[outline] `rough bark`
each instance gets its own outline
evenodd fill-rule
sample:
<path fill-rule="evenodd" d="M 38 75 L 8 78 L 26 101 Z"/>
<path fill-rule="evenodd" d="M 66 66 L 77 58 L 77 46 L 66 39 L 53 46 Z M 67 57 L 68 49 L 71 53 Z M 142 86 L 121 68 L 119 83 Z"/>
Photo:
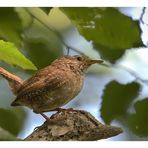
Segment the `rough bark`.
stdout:
<path fill-rule="evenodd" d="M 121 133 L 122 133 L 122 129 L 118 127 L 106 125 L 104 125 L 98 121 L 89 113 L 85 111 L 77 110 L 63 110 L 53 115 L 49 118 L 49 121 L 47 121 L 42 125 L 38 127 L 26 138 L 23 140 L 30 141 L 93 141 L 97 140 L 104 139 L 115 136 Z"/>

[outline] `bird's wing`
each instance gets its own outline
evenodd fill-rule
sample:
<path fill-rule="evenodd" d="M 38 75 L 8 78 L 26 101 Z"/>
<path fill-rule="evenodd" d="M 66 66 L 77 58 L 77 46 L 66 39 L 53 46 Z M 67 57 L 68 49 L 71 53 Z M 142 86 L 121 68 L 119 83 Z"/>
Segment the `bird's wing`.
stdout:
<path fill-rule="evenodd" d="M 17 98 L 20 98 L 26 96 L 24 95 L 30 96 L 28 95 L 38 96 L 43 94 L 47 92 L 47 91 L 49 92 L 60 87 L 65 83 L 66 83 L 66 81 L 60 78 L 64 77 L 63 76 L 63 73 L 59 72 L 56 71 L 55 73 L 54 71 L 52 72 L 47 75 L 40 75 L 40 77 L 36 77 L 32 76 L 32 77 L 25 81 L 20 90 Z"/>

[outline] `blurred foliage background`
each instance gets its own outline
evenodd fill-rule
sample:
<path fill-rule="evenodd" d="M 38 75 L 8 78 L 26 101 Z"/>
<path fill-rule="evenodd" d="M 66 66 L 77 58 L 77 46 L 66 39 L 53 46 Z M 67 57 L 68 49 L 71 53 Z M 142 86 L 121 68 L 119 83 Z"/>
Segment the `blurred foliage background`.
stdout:
<path fill-rule="evenodd" d="M 95 65 L 90 68 L 87 75 L 83 89 L 79 95 L 72 101 L 65 106 L 80 109 L 84 109 L 93 114 L 96 118 L 105 123 L 120 126 L 124 129 L 124 133 L 109 140 L 148 140 L 148 118 L 147 114 L 148 106 L 148 59 L 147 61 L 148 53 L 148 33 L 147 35 L 148 27 L 147 8 L 80 8 L 67 8 L 4 8 L 0 7 L 0 66 L 17 75 L 24 79 L 26 79 L 33 74 L 36 70 L 44 67 L 48 65 L 57 58 L 67 54 L 68 50 L 70 55 L 81 54 L 81 53 L 93 59 L 101 58 L 106 61 L 104 65 Z M 43 123 L 44 119 L 30 110 L 24 107 L 18 107 L 14 108 L 10 106 L 11 103 L 15 98 L 10 89 L 6 81 L 0 75 L 0 140 L 14 140 L 24 138 L 32 132 L 35 127 Z M 46 113 L 49 115 L 52 113 Z"/>

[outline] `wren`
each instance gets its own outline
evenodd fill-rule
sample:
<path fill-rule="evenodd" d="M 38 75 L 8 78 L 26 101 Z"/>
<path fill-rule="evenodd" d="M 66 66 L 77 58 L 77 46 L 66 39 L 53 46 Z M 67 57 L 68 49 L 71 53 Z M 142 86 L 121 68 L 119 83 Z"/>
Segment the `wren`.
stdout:
<path fill-rule="evenodd" d="M 34 74 L 28 79 L 24 81 L 20 78 L 10 73 L 4 69 L 0 67 L 0 74 L 5 77 L 8 81 L 11 88 L 13 92 L 17 97 L 16 98 L 12 103 L 11 105 L 14 106 L 26 106 L 32 109 L 36 113 L 40 113 L 43 117 L 47 117 L 42 113 L 45 112 L 56 110 L 71 100 L 76 96 L 78 95 L 82 88 L 86 71 L 90 65 L 97 63 L 101 63 L 104 61 L 102 60 L 92 60 L 88 58 L 81 56 L 76 55 L 74 56 L 65 56 L 55 60 L 48 66 L 42 69 L 41 69 Z"/>

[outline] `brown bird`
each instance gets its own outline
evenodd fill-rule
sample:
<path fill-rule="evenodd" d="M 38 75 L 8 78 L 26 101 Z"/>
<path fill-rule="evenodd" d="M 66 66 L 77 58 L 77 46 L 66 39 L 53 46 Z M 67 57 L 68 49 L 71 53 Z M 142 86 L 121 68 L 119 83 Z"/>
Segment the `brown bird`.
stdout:
<path fill-rule="evenodd" d="M 96 63 L 101 63 L 104 61 L 100 60 L 92 60 L 85 57 L 79 56 L 75 55 L 77 56 L 65 56 L 60 58 L 56 60 L 50 65 L 42 69 L 41 69 L 34 74 L 28 79 L 24 81 L 20 78 L 10 73 L 4 69 L 0 67 L 0 74 L 5 77 L 8 81 L 11 88 L 13 92 L 17 97 L 16 98 L 12 103 L 11 105 L 14 106 L 26 106 L 32 109 L 35 113 L 39 113 L 40 114 L 45 118 L 47 119 L 46 115 L 42 113 L 45 112 L 56 110 L 74 98 L 81 90 L 83 85 L 85 73 L 89 66 Z"/>

